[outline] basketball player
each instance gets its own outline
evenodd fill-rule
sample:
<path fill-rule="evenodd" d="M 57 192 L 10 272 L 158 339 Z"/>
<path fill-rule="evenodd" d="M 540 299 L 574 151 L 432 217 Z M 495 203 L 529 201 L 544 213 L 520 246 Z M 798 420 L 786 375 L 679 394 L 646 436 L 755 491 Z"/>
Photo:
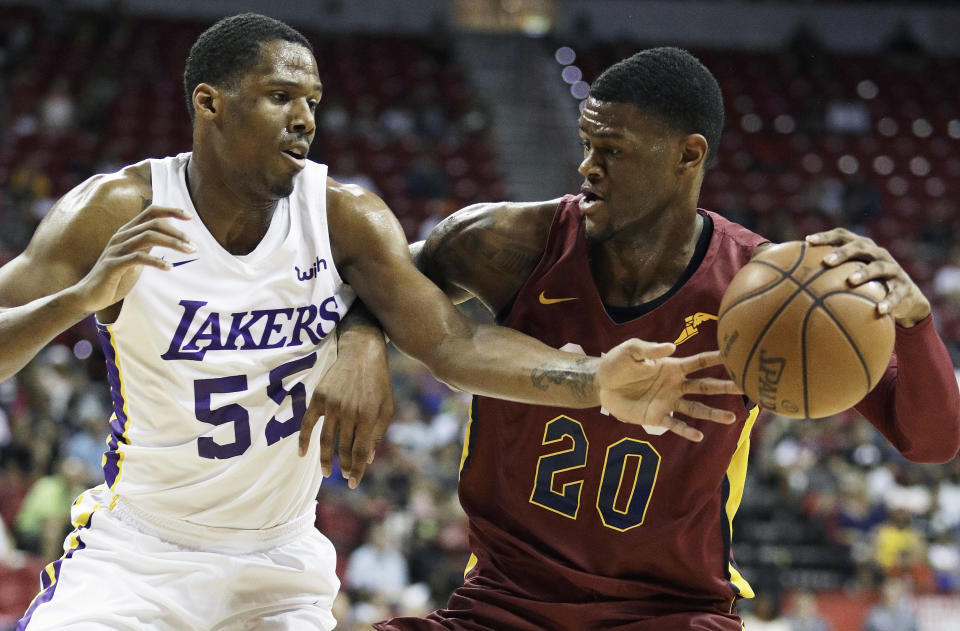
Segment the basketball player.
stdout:
<path fill-rule="evenodd" d="M 717 353 L 673 359 L 673 346 L 630 340 L 600 359 L 561 352 L 507 328 L 477 326 L 463 318 L 441 291 L 414 268 L 399 223 L 375 195 L 328 179 L 326 167 L 305 159 L 315 132 L 314 113 L 323 92 L 316 61 L 304 36 L 282 23 L 249 13 L 220 21 L 200 36 L 192 48 L 184 72 L 186 97 L 193 122 L 193 152 L 147 161 L 84 182 L 58 202 L 23 253 L 0 271 L 0 380 L 14 373 L 59 331 L 95 312 L 107 361 L 114 411 L 104 464 L 105 483 L 81 495 L 72 509 L 76 528 L 65 543 L 65 555 L 44 571 L 42 590 L 19 623 L 20 630 L 333 629 L 331 605 L 338 587 L 332 544 L 313 528 L 321 471 L 316 458 L 298 458 L 296 437 L 310 396 L 337 354 L 335 329 L 356 295 L 361 296 L 399 347 L 427 364 L 442 380 L 473 392 L 571 408 L 605 405 L 619 419 L 667 426 L 681 437 L 697 439 L 700 432 L 671 414 L 729 424 L 735 415 L 683 397 L 685 392 L 723 394 L 737 391 L 729 380 L 686 378 L 687 374 L 717 364 Z"/>
<path fill-rule="evenodd" d="M 654 426 L 619 424 L 600 408 L 573 410 L 475 397 L 467 427 L 458 493 L 469 520 L 471 555 L 464 582 L 444 608 L 423 619 L 397 618 L 374 626 L 381 631 L 501 630 L 522 631 L 573 631 L 611 629 L 637 631 L 740 631 L 736 600 L 754 593 L 735 565 L 731 549 L 732 521 L 742 496 L 752 427 L 759 411 L 732 394 L 722 402 L 741 422 L 705 427 L 703 443 L 685 441 Z M 723 122 L 721 92 L 712 74 L 695 57 L 675 47 L 645 50 L 608 68 L 594 83 L 578 124 L 585 155 L 578 171 L 585 177 L 580 194 L 540 203 L 482 203 L 457 212 L 436 227 L 414 256 L 421 269 L 452 296 L 474 295 L 504 324 L 539 338 L 549 345 L 597 355 L 633 336 L 676 344 L 678 355 L 716 350 L 716 314 L 726 285 L 766 239 L 696 206 L 706 166 L 714 158 Z M 897 263 L 871 241 L 840 229 L 810 237 L 811 242 L 837 245 L 827 261 L 831 266 L 850 259 L 871 261 L 852 285 L 882 278 L 890 289 L 878 310 L 891 313 L 897 323 L 896 354 L 879 385 L 856 407 L 909 459 L 926 463 L 950 460 L 960 447 L 960 398 L 949 357 L 931 322 L 929 303 Z"/>

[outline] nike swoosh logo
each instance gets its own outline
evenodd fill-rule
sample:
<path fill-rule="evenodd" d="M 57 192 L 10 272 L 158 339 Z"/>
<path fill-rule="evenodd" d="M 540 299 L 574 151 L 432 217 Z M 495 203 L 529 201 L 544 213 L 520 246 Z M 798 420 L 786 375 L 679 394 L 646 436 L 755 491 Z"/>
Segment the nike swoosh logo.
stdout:
<path fill-rule="evenodd" d="M 198 260 L 196 257 L 195 259 L 191 259 L 172 263 L 172 266 L 175 267 L 187 264 L 188 263 Z"/>
<path fill-rule="evenodd" d="M 548 298 L 545 296 L 545 292 L 542 291 L 539 296 L 539 303 L 546 305 L 570 301 L 578 299 L 578 297 L 554 298 Z"/>

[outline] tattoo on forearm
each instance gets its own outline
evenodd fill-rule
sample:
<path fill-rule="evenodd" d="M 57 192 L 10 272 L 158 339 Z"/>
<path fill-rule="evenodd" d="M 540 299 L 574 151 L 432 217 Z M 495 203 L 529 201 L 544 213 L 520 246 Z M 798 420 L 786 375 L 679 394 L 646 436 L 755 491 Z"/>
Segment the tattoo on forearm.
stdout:
<path fill-rule="evenodd" d="M 531 372 L 531 381 L 533 386 L 539 390 L 546 391 L 553 385 L 558 386 L 566 386 L 576 398 L 583 399 L 587 397 L 594 378 L 593 374 L 585 371 L 584 366 L 589 362 L 589 358 L 577 359 L 571 368 L 565 368 L 553 363 L 549 363 L 540 367 L 534 368 Z"/>

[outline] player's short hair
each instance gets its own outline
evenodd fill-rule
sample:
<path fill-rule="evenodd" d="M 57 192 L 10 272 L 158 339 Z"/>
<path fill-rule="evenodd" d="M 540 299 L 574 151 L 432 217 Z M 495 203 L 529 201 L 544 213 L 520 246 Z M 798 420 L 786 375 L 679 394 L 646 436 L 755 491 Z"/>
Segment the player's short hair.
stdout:
<path fill-rule="evenodd" d="M 195 88 L 201 83 L 224 86 L 229 86 L 258 61 L 262 44 L 273 41 L 283 40 L 299 44 L 313 52 L 313 48 L 307 39 L 299 32 L 281 21 L 256 13 L 244 13 L 221 19 L 202 33 L 193 44 L 187 58 L 183 75 L 186 103 L 192 122 L 195 116 L 192 95 Z"/>
<path fill-rule="evenodd" d="M 592 84 L 589 94 L 596 100 L 615 103 L 634 103 L 641 114 L 656 117 L 672 128 L 685 133 L 700 133 L 708 142 L 707 166 L 712 166 L 716 159 L 719 141 L 724 122 L 724 112 L 721 90 L 713 74 L 695 57 L 687 51 L 676 47 L 658 47 L 641 51 L 610 66 Z"/>

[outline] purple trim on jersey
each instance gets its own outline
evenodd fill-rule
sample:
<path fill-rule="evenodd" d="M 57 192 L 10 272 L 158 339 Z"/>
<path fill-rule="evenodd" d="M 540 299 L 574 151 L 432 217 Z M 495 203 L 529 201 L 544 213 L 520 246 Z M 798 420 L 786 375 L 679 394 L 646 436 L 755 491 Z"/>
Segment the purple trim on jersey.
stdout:
<path fill-rule="evenodd" d="M 71 549 L 62 557 L 52 563 L 54 578 L 51 580 L 45 566 L 41 574 L 41 591 L 31 604 L 16 626 L 16 631 L 24 631 L 29 624 L 35 611 L 40 605 L 50 601 L 54 596 L 59 580 L 60 572 L 63 560 L 72 558 L 74 553 L 85 548 L 85 545 L 78 535 L 77 540 L 77 546 Z M 85 528 L 89 527 L 90 519 L 87 524 L 78 528 L 73 532 L 77 532 Z"/>
<path fill-rule="evenodd" d="M 128 442 L 124 434 L 127 421 L 119 369 L 110 331 L 107 326 L 97 323 L 99 339 L 106 359 L 107 375 L 114 411 L 114 415 L 110 422 L 111 433 L 107 442 L 108 450 L 104 455 L 105 459 L 103 467 L 105 480 L 108 486 L 112 487 L 118 477 L 120 455 L 118 451 L 119 444 Z"/>

